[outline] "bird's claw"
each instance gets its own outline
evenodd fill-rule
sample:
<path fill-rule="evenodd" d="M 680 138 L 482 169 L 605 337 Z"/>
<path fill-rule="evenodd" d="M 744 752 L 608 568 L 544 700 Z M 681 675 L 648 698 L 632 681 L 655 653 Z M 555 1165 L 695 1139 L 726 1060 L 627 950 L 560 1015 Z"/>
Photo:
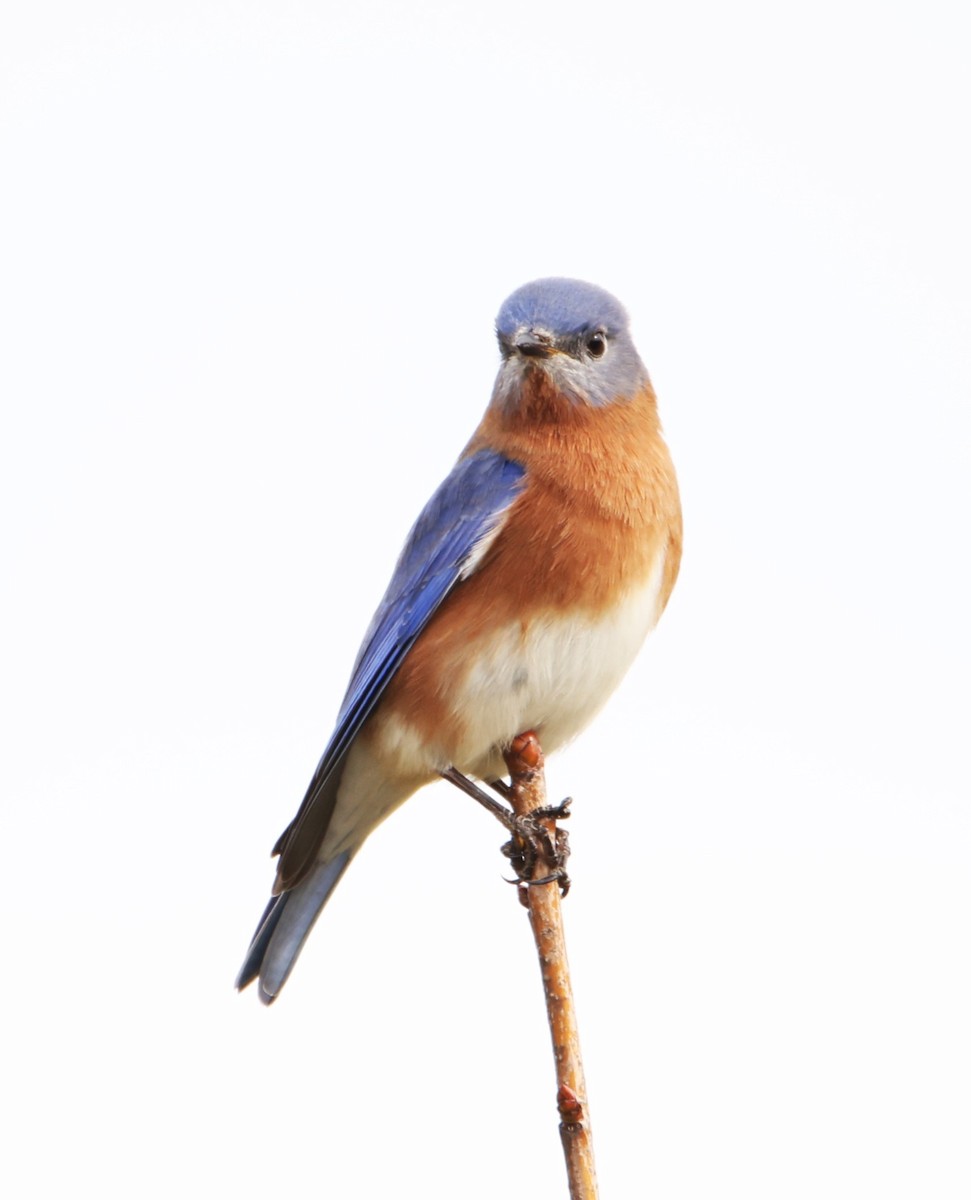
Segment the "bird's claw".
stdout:
<path fill-rule="evenodd" d="M 545 822 L 568 818 L 571 799 L 567 798 L 559 805 L 543 807 L 521 817 L 513 817 L 512 839 L 501 847 L 501 852 L 510 860 L 517 878 L 507 881 L 523 888 L 557 882 L 564 897 L 570 889 L 570 880 L 565 868 L 570 853 L 568 832 L 560 829 L 549 830 Z M 537 878 L 533 877 L 536 864 L 541 860 L 553 868 L 549 873 Z M 520 894 L 525 904 L 525 890 Z"/>
<path fill-rule="evenodd" d="M 535 809 L 529 815 L 534 820 L 550 820 L 554 822 L 571 817 L 570 808 L 573 802 L 572 797 L 567 797 L 557 805 L 549 805 Z"/>
<path fill-rule="evenodd" d="M 524 904 L 528 886 L 558 882 L 563 896 L 569 891 L 570 881 L 564 867 L 569 855 L 568 833 L 555 827 L 555 822 L 569 817 L 572 798 L 568 797 L 559 804 L 540 807 L 520 817 L 484 792 L 479 786 L 452 766 L 442 772 L 443 777 L 490 811 L 513 836 L 502 848 L 502 853 L 509 858 L 516 873 L 516 879 L 506 881 L 520 886 L 520 899 Z M 512 795 L 512 787 L 501 780 L 491 780 L 488 785 L 508 800 Z M 553 868 L 550 872 L 538 878 L 531 878 L 539 860 Z M 554 823 L 554 830 L 548 828 L 548 822 Z"/>

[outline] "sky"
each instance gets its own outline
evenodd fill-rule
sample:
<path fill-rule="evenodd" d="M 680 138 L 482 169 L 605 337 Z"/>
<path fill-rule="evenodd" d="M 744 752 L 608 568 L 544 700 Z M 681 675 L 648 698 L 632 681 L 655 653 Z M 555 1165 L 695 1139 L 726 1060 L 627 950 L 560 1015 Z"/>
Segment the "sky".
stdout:
<path fill-rule="evenodd" d="M 333 897 L 282 997 L 270 1011 L 231 986 L 273 878 L 269 849 L 295 809 L 330 731 L 356 649 L 410 524 L 479 421 L 498 362 L 492 324 L 503 298 L 525 281 L 554 273 L 594 281 L 620 297 L 653 380 L 682 488 L 686 544 L 680 581 L 658 629 L 603 715 L 547 766 L 550 794 L 574 796 L 572 886 L 565 914 L 603 1196 L 968 1197 L 971 1056 L 968 554 L 971 339 L 970 37 L 953 3 L 659 4 L 190 2 L 37 2 L 0 15 L 0 495 L 3 569 L 0 698 L 6 971 L 3 1028 L 4 1175 L 16 1196 L 299 1196 L 562 1197 L 565 1191 L 539 972 L 494 823 L 445 783 L 423 790 L 372 837 Z"/>

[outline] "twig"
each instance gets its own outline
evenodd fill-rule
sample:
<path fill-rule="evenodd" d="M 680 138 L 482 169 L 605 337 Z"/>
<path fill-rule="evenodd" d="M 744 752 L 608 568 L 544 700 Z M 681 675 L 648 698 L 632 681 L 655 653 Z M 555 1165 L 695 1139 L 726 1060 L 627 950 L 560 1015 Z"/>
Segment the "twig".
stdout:
<path fill-rule="evenodd" d="M 534 886 L 522 885 L 519 892 L 527 907 L 539 958 L 555 1059 L 560 1133 L 565 1157 L 571 1200 L 598 1200 L 591 1130 L 561 912 L 560 891 L 557 881 Z M 542 751 L 537 736 L 531 732 L 520 735 L 504 755 L 512 784 L 510 801 L 517 816 L 522 817 L 547 805 Z M 541 853 L 532 867 L 532 879 L 542 879 L 555 871 L 557 864 L 548 862 Z M 546 822 L 551 845 L 556 845 L 555 821 Z"/>

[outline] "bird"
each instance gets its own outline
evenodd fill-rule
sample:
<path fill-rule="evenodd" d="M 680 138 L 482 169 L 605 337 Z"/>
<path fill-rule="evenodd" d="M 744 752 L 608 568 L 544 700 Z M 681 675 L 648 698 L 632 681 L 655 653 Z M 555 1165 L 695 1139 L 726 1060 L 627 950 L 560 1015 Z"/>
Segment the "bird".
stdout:
<path fill-rule="evenodd" d="M 499 782 L 504 774 L 503 752 L 524 731 L 535 731 L 546 755 L 570 741 L 587 725 L 619 684 L 668 602 L 681 564 L 682 522 L 677 478 L 660 424 L 655 392 L 631 337 L 628 313 L 608 291 L 577 279 L 543 278 L 518 287 L 502 304 L 495 324 L 501 359 L 491 398 L 478 427 L 410 531 L 385 594 L 364 637 L 334 728 L 298 811 L 272 849 L 278 860 L 272 894 L 235 983 L 240 991 L 256 979 L 263 1004 L 277 999 L 321 910 L 369 834 L 418 789 L 440 778 Z"/>

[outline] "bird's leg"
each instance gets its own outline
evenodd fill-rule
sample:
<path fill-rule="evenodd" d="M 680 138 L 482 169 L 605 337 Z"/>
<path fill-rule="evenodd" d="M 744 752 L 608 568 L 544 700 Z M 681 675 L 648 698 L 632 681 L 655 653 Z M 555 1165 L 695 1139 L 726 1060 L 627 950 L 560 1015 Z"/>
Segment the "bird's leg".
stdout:
<path fill-rule="evenodd" d="M 496 817 L 509 832 L 516 832 L 516 820 L 515 815 L 481 789 L 478 785 L 460 772 L 454 767 L 450 767 L 441 773 L 442 777 L 478 802 Z M 508 791 L 501 791 L 506 785 L 502 784 L 502 788 L 496 785 L 502 781 L 495 781 L 492 786 L 503 795 L 507 795 Z"/>
<path fill-rule="evenodd" d="M 512 883 L 533 885 L 559 881 L 563 896 L 569 890 L 569 879 L 564 869 L 569 853 L 568 835 L 565 830 L 554 829 L 552 834 L 544 822 L 561 820 L 569 817 L 570 797 L 556 806 L 546 806 L 524 815 L 516 815 L 494 799 L 454 767 L 450 767 L 441 773 L 444 778 L 477 801 L 497 818 L 513 836 L 501 849 L 504 855 L 510 859 L 517 877 Z M 488 785 L 505 798 L 512 797 L 512 787 L 499 779 L 488 781 Z M 554 868 L 552 872 L 537 879 L 532 878 L 536 863 L 541 857 Z"/>

